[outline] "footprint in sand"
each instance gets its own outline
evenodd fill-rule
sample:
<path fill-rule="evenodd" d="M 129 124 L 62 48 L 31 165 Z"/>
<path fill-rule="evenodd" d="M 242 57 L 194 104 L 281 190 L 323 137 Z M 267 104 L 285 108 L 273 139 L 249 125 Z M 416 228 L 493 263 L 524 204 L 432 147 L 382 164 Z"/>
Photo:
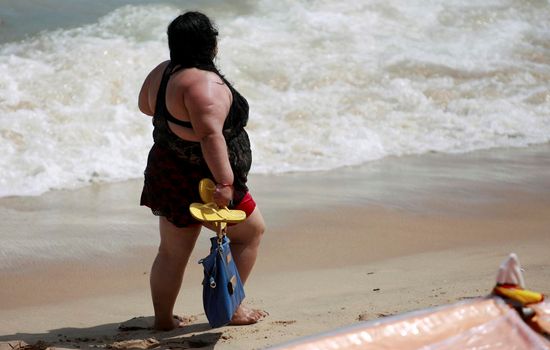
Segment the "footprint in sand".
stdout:
<path fill-rule="evenodd" d="M 217 343 L 220 337 L 221 333 L 208 333 L 206 334 L 194 335 L 186 337 L 182 337 L 172 338 L 160 341 L 155 338 L 126 340 L 113 343 L 107 346 L 107 349 L 119 350 L 142 349 L 150 349 L 159 347 L 163 349 L 192 349 L 203 348 L 208 346 L 212 346 Z"/>
<path fill-rule="evenodd" d="M 147 339 L 135 339 L 123 341 L 115 342 L 107 346 L 108 349 L 122 350 L 131 349 L 147 349 L 158 346 L 161 343 L 157 339 L 153 338 L 149 338 Z"/>
<path fill-rule="evenodd" d="M 361 322 L 366 321 L 368 321 L 372 319 L 372 314 L 366 313 L 368 312 L 363 312 L 357 316 L 356 320 Z M 378 312 L 380 313 L 376 313 L 376 318 L 382 318 L 392 316 L 394 315 L 394 313 L 382 312 Z"/>
<path fill-rule="evenodd" d="M 271 324 L 276 325 L 280 325 L 285 326 L 296 323 L 298 321 L 294 320 L 278 320 L 280 321 L 275 321 L 271 322 Z"/>

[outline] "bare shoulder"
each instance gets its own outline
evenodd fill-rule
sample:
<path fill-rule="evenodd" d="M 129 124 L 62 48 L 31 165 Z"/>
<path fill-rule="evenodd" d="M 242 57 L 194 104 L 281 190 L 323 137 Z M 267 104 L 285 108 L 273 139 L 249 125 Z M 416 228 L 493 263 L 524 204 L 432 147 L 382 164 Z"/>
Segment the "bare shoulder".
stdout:
<path fill-rule="evenodd" d="M 160 83 L 163 73 L 167 66 L 170 61 L 165 61 L 156 66 L 153 70 L 150 71 L 146 78 L 145 78 L 139 93 L 138 104 L 139 109 L 145 114 L 151 116 L 154 114 L 154 109 L 156 98 L 156 92 Z"/>
<path fill-rule="evenodd" d="M 146 79 L 146 81 L 153 81 L 160 80 L 164 71 L 168 65 L 170 61 L 164 61 L 159 64 L 154 68 L 151 70 Z"/>
<path fill-rule="evenodd" d="M 198 98 L 202 100 L 210 100 L 211 103 L 216 102 L 225 104 L 230 100 L 227 86 L 223 81 L 216 73 L 195 68 L 189 68 L 191 69 L 186 69 L 177 74 L 175 78 L 184 95 L 194 99 Z"/>
<path fill-rule="evenodd" d="M 158 85 L 160 85 L 160 81 L 162 80 L 162 76 L 165 70 L 169 63 L 169 61 L 164 61 L 151 70 L 145 79 L 144 83 L 143 84 L 143 88 L 148 91 L 152 88 L 154 90 L 158 89 Z"/>

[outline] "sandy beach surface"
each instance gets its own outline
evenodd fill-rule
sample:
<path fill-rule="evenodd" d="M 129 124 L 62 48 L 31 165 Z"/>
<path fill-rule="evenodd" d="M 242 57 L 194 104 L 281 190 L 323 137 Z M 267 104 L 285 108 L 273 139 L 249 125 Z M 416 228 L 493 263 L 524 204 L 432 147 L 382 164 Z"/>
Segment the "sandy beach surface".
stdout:
<path fill-rule="evenodd" d="M 201 267 L 195 262 L 207 254 L 209 232 L 203 231 L 190 261 L 176 307 L 177 313 L 192 320 L 187 327 L 169 332 L 156 332 L 146 328 L 151 324 L 152 314 L 148 283 L 149 271 L 158 244 L 157 219 L 138 205 L 141 180 L 112 184 L 95 184 L 78 190 L 52 191 L 39 197 L 14 197 L 0 199 L 0 226 L 2 241 L 0 277 L 0 350 L 9 349 L 18 344 L 34 344 L 40 347 L 73 348 L 96 348 L 261 349 L 302 337 L 374 319 L 488 294 L 493 286 L 499 264 L 512 251 L 519 255 L 528 289 L 550 294 L 550 144 L 521 149 L 499 149 L 456 155 L 433 154 L 388 158 L 359 167 L 323 172 L 251 176 L 250 185 L 268 225 L 257 264 L 246 288 L 246 305 L 268 311 L 270 315 L 256 325 L 210 329 L 202 310 L 201 291 Z M 138 330 L 120 330 L 118 325 L 137 316 Z"/>

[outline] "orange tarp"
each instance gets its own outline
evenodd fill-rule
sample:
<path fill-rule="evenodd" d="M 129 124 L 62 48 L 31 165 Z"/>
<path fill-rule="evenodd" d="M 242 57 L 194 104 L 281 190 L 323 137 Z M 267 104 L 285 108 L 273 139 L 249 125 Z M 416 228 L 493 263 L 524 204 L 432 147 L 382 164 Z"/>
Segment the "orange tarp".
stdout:
<path fill-rule="evenodd" d="M 534 310 L 536 314 L 533 320 L 536 325 L 543 331 L 550 335 L 550 303 L 549 301 L 541 303 L 532 305 L 529 306 Z"/>
<path fill-rule="evenodd" d="M 407 350 L 419 349 L 426 350 L 488 350 L 497 349 L 501 350 L 524 349 L 550 350 L 550 342 L 534 331 L 519 317 L 518 313 L 498 298 L 480 298 L 447 306 L 424 310 L 365 323 L 304 339 L 275 348 L 277 350 L 355 350 L 361 349 L 376 350 L 398 349 Z M 544 304 L 538 312 L 541 321 L 550 325 L 550 305 Z"/>

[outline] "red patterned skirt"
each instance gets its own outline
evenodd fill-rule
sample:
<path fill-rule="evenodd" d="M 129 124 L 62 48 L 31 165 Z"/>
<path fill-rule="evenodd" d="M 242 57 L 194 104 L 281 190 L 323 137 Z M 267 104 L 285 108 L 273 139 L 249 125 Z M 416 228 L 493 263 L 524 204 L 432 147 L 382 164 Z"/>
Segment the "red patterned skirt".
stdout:
<path fill-rule="evenodd" d="M 176 152 L 154 143 L 149 153 L 140 205 L 149 207 L 154 215 L 163 216 L 177 227 L 184 227 L 201 223 L 192 217 L 189 211 L 189 205 L 194 202 L 202 202 L 197 186 L 202 178 L 212 178 L 212 174 L 204 162 L 200 164 L 195 164 L 179 156 Z M 255 209 L 256 203 L 247 191 L 235 189 L 234 202 L 230 208 L 243 210 L 248 217 Z"/>
<path fill-rule="evenodd" d="M 198 185 L 201 179 L 213 176 L 206 165 L 199 165 L 190 163 L 181 158 L 173 151 L 156 144 L 150 150 L 148 158 L 143 189 L 140 204 L 149 207 L 154 215 L 163 216 L 177 227 L 187 227 L 187 226 L 201 223 L 192 217 L 189 211 L 189 205 L 194 202 L 202 202 L 198 190 Z"/>

